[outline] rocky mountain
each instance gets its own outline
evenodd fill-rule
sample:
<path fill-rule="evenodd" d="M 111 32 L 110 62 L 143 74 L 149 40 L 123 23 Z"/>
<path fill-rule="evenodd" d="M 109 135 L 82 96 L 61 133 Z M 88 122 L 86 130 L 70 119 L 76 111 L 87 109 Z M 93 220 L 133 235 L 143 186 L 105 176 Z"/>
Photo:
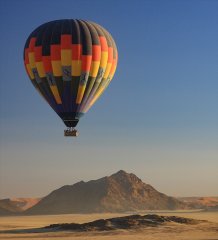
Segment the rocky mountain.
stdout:
<path fill-rule="evenodd" d="M 112 175 L 97 180 L 93 180 L 86 182 L 82 181 L 72 185 L 66 185 L 52 192 L 31 208 L 24 212 L 27 214 L 53 214 L 76 213 L 85 213 L 108 212 L 123 212 L 132 211 L 153 210 L 176 209 L 185 209 L 186 204 L 174 198 L 159 192 L 150 185 L 142 182 L 136 175 L 127 173 L 122 170 Z"/>
<path fill-rule="evenodd" d="M 24 211 L 38 203 L 40 200 L 40 198 L 15 198 L 11 199 L 7 198 L 9 199 L 1 199 L 0 202 L 0 215 L 13 215 L 17 213 L 20 213 Z"/>

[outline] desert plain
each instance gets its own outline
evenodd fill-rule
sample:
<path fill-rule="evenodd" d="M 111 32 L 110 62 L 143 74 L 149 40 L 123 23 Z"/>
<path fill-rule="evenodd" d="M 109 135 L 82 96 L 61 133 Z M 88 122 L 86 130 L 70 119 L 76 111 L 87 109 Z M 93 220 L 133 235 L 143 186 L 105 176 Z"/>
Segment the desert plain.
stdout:
<path fill-rule="evenodd" d="M 48 232 L 38 228 L 47 226 L 51 224 L 64 223 L 83 223 L 93 221 L 99 219 L 104 219 L 129 215 L 130 213 L 122 214 L 118 213 L 84 214 L 73 214 L 51 215 L 25 216 L 18 216 L 0 217 L 0 239 L 9 240 L 15 239 L 26 240 L 34 239 L 38 240 L 59 239 L 64 240 L 68 239 L 83 240 L 102 240 L 106 239 L 111 240 L 169 240 L 218 240 L 218 212 L 194 211 L 182 211 L 165 211 L 151 212 L 163 216 L 174 216 L 197 219 L 198 220 L 208 220 L 198 224 L 185 224 L 169 222 L 170 223 L 164 223 L 158 226 L 152 227 L 143 227 L 136 229 L 121 229 L 110 231 L 94 231 L 88 232 L 62 231 L 53 230 Z M 152 213 L 150 212 L 140 212 L 141 215 Z"/>

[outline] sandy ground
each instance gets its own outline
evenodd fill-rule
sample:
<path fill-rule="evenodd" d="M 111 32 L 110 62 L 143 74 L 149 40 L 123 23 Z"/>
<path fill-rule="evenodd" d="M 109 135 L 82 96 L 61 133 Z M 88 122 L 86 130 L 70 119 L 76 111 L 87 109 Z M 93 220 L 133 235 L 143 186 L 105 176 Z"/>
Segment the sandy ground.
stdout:
<path fill-rule="evenodd" d="M 130 231 L 124 230 L 105 232 L 76 233 L 72 232 L 53 232 L 45 233 L 41 232 L 33 233 L 0 233 L 0 239 L 9 240 L 15 239 L 26 240 L 34 239 L 39 240 L 47 240 L 56 239 L 64 240 L 68 239 L 83 240 L 122 240 L 175 240 L 218 240 L 218 212 L 192 212 L 178 211 L 176 212 L 158 212 L 159 215 L 173 215 L 211 221 L 208 223 L 203 223 L 196 225 L 188 225 L 172 223 L 168 223 L 158 227 L 149 227 L 139 230 L 132 230 Z M 73 214 L 57 215 L 35 216 L 7 217 L 0 217 L 0 230 L 19 229 L 37 228 L 56 223 L 72 223 L 70 222 L 82 223 L 103 218 L 108 218 L 127 215 L 128 214 L 111 214 Z M 148 213 L 140 213 L 144 215 Z"/>

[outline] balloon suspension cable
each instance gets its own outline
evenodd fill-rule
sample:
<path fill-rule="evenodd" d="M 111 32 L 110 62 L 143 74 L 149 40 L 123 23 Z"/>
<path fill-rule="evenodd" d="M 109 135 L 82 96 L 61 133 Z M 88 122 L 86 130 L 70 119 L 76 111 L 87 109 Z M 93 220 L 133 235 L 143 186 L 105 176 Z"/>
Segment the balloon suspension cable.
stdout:
<path fill-rule="evenodd" d="M 79 133 L 76 129 L 72 127 L 68 127 L 65 131 L 64 129 L 64 136 L 69 137 L 76 137 L 80 134 Z"/>

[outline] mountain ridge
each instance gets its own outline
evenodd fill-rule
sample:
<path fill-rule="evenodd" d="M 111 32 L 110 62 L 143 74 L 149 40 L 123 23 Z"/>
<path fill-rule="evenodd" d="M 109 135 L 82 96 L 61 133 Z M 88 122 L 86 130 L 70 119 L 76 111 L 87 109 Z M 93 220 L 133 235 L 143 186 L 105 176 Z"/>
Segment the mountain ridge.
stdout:
<path fill-rule="evenodd" d="M 87 182 L 81 181 L 71 185 L 65 185 L 60 188 L 53 191 L 45 197 L 38 203 L 31 208 L 27 209 L 24 213 L 29 215 L 34 214 L 53 214 L 76 213 L 90 213 L 113 212 L 122 212 L 133 211 L 152 210 L 183 209 L 187 206 L 183 202 L 159 192 L 149 184 L 142 182 L 142 180 L 132 173 L 127 173 L 121 170 L 116 173 L 96 180 L 91 180 Z"/>

